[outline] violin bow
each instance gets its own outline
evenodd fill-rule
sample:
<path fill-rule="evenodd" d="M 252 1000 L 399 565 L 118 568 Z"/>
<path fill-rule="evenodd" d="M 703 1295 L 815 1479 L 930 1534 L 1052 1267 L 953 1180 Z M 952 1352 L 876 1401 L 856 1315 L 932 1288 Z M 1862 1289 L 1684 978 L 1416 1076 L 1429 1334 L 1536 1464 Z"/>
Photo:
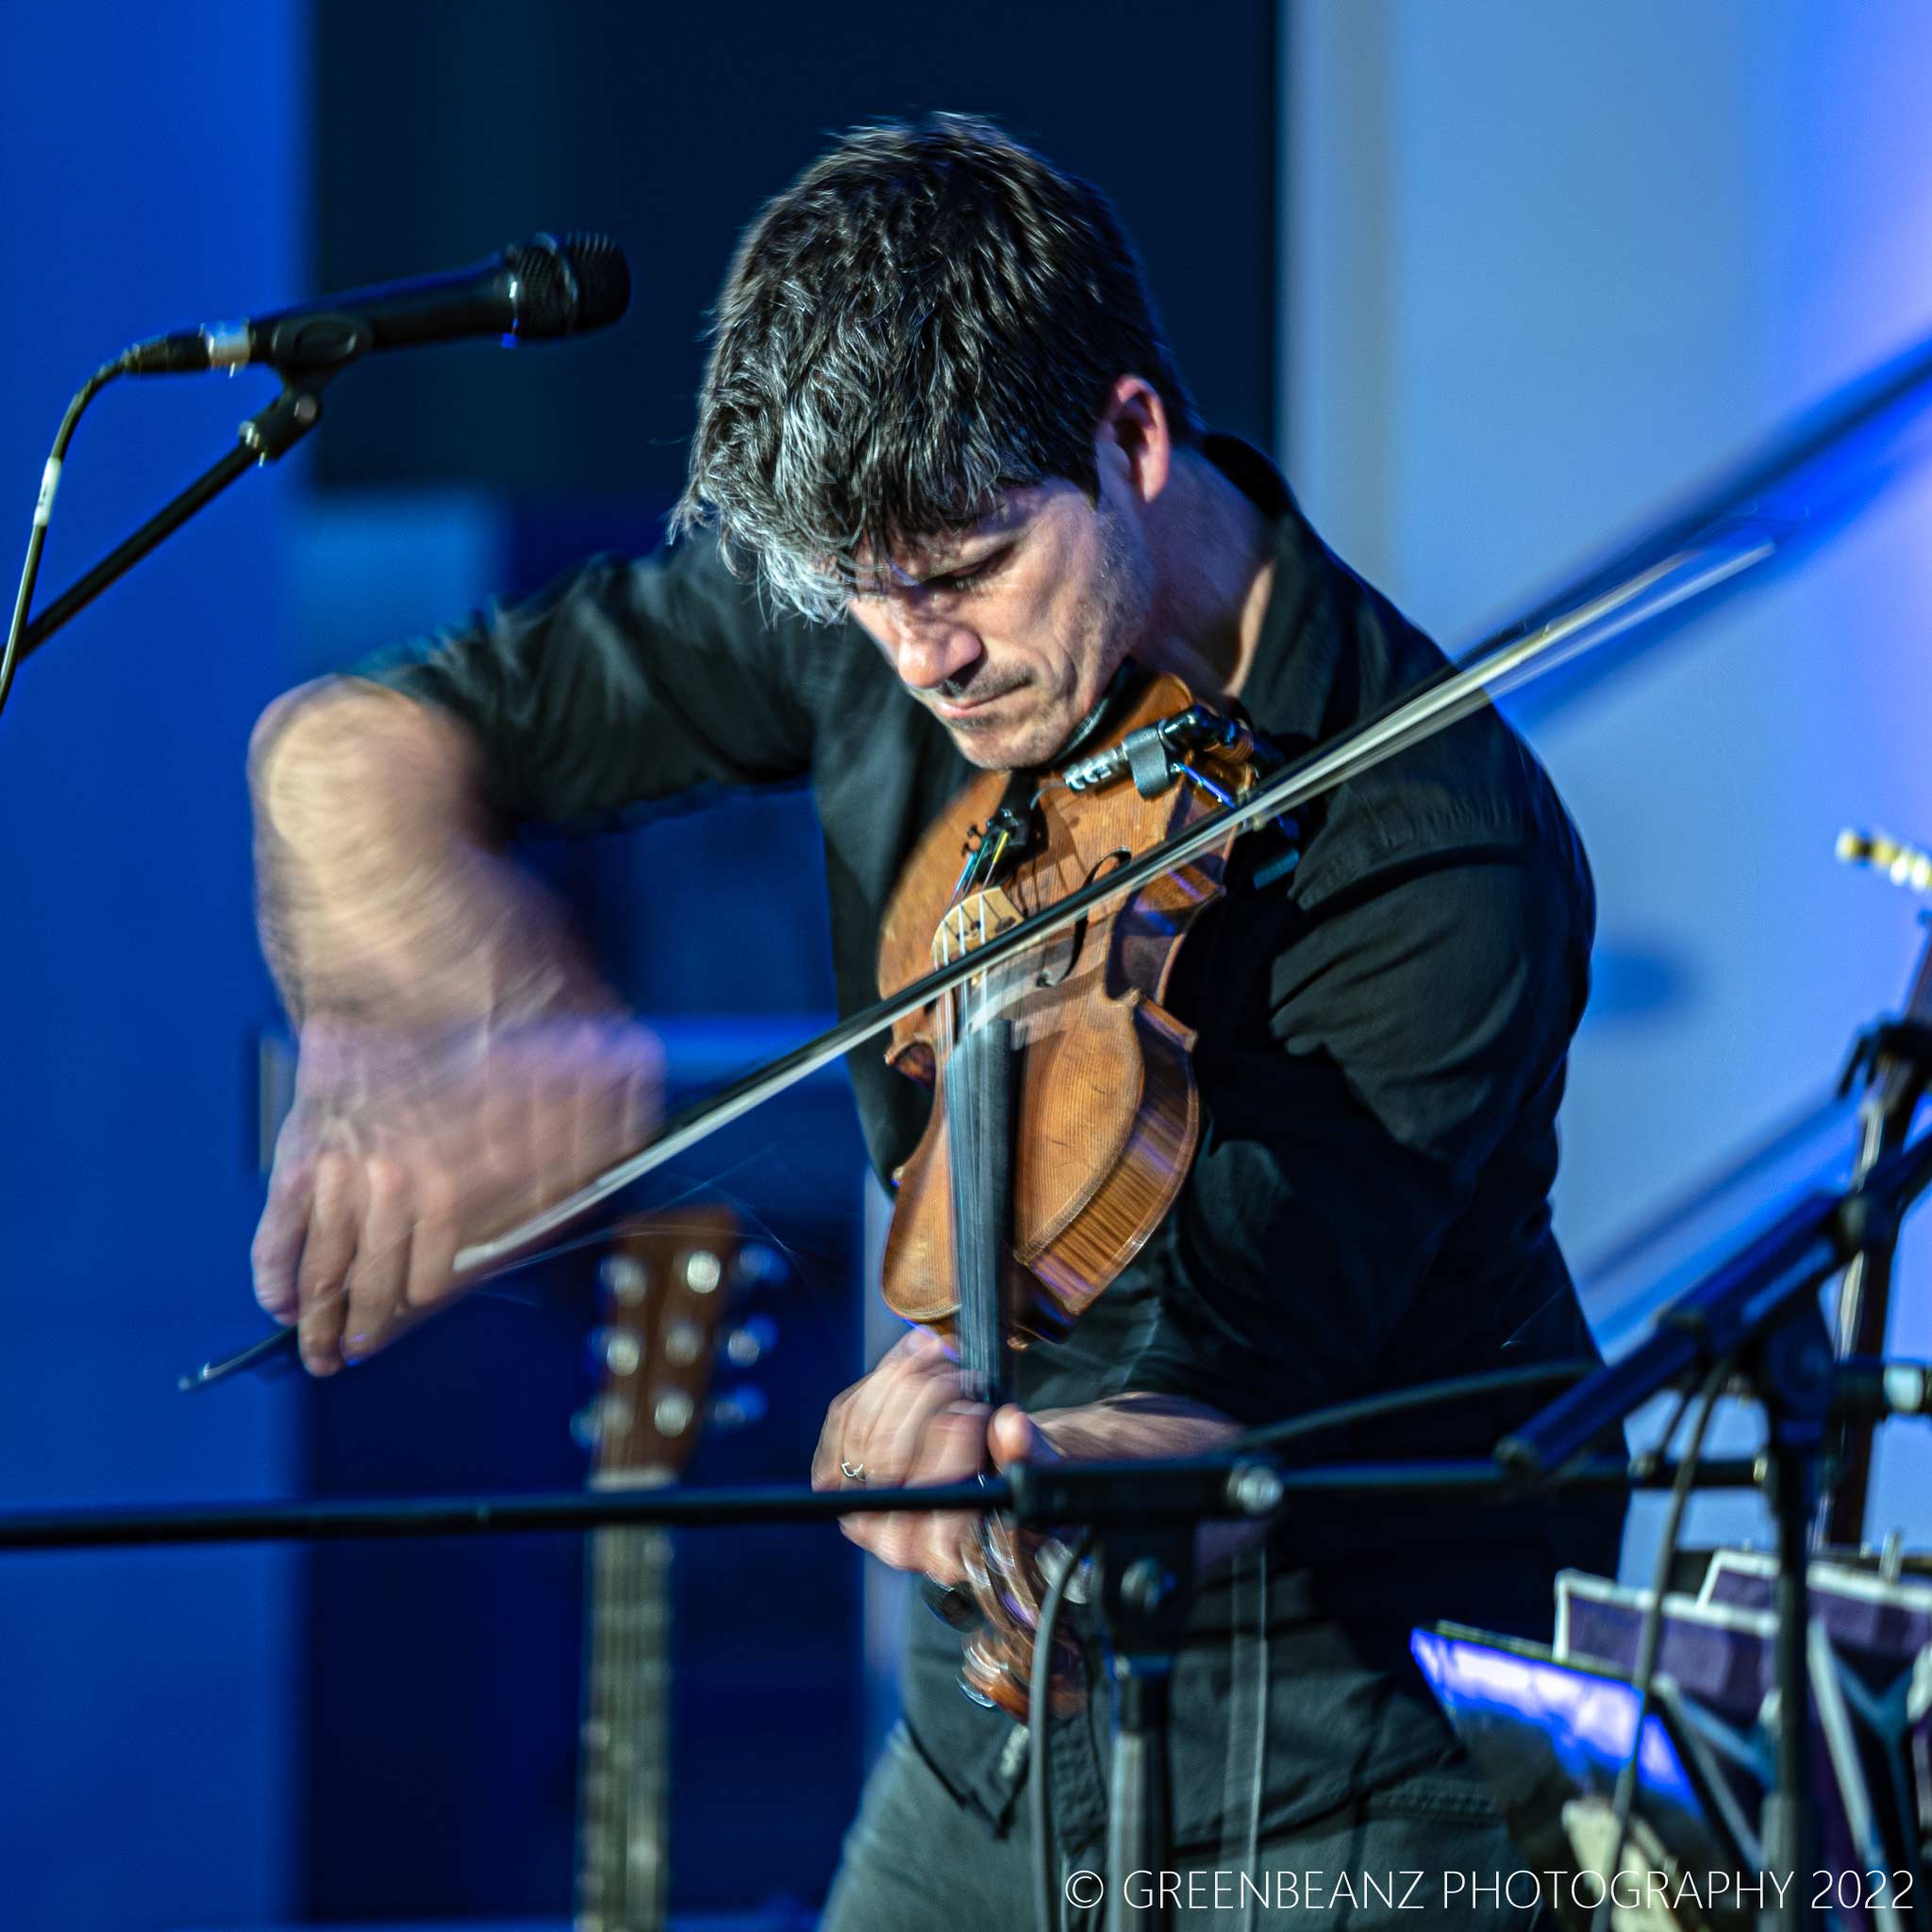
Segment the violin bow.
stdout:
<path fill-rule="evenodd" d="M 1932 387 L 1932 341 L 1928 340 L 1817 409 L 1767 454 L 1748 461 L 1673 519 L 1524 618 L 1503 628 L 1373 717 L 1269 775 L 1243 799 L 1218 807 L 1174 836 L 890 996 L 669 1118 L 643 1146 L 552 1206 L 495 1237 L 458 1249 L 452 1272 L 482 1277 L 527 1256 L 535 1246 L 627 1187 L 963 982 L 1067 929 L 1100 905 L 1124 897 L 1257 820 L 1285 814 L 1611 640 L 1703 598 L 1778 555 L 1818 539 L 1832 522 L 1820 508 L 1843 510 L 1848 479 L 1826 475 L 1827 464 L 1861 434 L 1888 429 Z M 180 1377 L 183 1391 L 205 1387 L 296 1346 L 291 1326 Z M 1840 499 L 1822 505 L 1802 491 L 1821 482 L 1839 485 Z"/>

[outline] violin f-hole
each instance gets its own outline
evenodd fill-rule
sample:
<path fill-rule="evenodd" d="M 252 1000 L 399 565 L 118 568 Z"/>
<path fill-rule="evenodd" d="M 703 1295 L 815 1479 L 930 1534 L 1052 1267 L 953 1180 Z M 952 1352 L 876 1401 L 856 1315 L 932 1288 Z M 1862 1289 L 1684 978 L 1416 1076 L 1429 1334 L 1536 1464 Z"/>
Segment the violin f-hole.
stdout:
<path fill-rule="evenodd" d="M 1064 956 L 1041 968 L 1034 983 L 1037 988 L 1051 988 L 1063 982 L 1078 960 L 1088 931 L 1088 918 L 1084 914 L 1067 930 Z M 1125 848 L 1118 848 L 1101 858 L 1090 869 L 1081 885 L 1090 884 L 1108 871 L 1126 863 L 1132 855 Z"/>

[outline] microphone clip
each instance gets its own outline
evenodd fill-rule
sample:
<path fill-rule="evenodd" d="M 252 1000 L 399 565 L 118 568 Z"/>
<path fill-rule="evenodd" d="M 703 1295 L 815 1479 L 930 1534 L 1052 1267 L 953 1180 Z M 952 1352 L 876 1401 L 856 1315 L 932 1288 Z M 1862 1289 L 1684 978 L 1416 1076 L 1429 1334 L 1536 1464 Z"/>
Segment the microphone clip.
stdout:
<path fill-rule="evenodd" d="M 285 377 L 282 391 L 269 405 L 241 425 L 238 433 L 240 443 L 261 465 L 276 460 L 309 432 L 321 419 L 321 391 L 344 364 L 339 363 L 333 366 L 308 370 Z"/>

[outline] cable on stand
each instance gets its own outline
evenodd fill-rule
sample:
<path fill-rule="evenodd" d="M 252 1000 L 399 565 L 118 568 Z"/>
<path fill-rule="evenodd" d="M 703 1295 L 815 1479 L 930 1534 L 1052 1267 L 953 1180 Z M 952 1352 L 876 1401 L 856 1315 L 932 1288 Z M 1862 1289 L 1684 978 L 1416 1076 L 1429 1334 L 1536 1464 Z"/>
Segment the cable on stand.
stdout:
<path fill-rule="evenodd" d="M 1651 1708 L 1656 1669 L 1664 1623 L 1662 1609 L 1685 1510 L 1691 1491 L 1708 1426 L 1734 1363 L 1727 1357 L 1712 1368 L 1697 1392 L 1699 1408 L 1689 1447 L 1678 1463 L 1653 1571 L 1652 1598 L 1643 1621 L 1632 1682 L 1637 1697 L 1630 1750 L 1620 1771 L 1614 1792 L 1611 1846 L 1605 1866 L 1605 1890 L 1591 1916 L 1591 1932 L 1610 1932 L 1614 1914 L 1615 1883 L 1622 1872 L 1635 1805 L 1643 1738 Z M 1666 1453 L 1692 1399 L 1687 1390 L 1660 1440 Z"/>
<path fill-rule="evenodd" d="M 1865 1084 L 1859 1107 L 1859 1143 L 1853 1181 L 1861 1182 L 1878 1163 L 1904 1145 L 1932 1074 L 1932 932 L 1928 932 L 1913 973 L 1903 1013 L 1875 1023 L 1857 1039 L 1840 1081 L 1840 1095 L 1845 1095 L 1862 1073 Z M 1889 1325 L 1896 1224 L 1879 1230 L 1853 1256 L 1844 1272 L 1835 1314 L 1839 1356 L 1882 1356 Z M 1874 1429 L 1869 1421 L 1848 1420 L 1835 1444 L 1829 1498 L 1820 1517 L 1823 1542 L 1856 1549 L 1863 1542 Z M 1836 854 L 1841 861 L 1879 868 L 1897 884 L 1924 892 L 1932 890 L 1932 857 L 1894 840 L 1847 830 L 1840 835 Z"/>
<path fill-rule="evenodd" d="M 23 637 L 40 566 L 41 557 L 67 453 L 80 418 L 97 392 L 125 371 L 119 361 L 99 368 L 71 401 L 61 422 L 43 472 L 22 573 L 4 648 L 0 648 L 0 712 L 4 710 L 20 659 L 32 645 L 23 646 Z"/>
<path fill-rule="evenodd" d="M 1877 1242 L 1893 1241 L 1906 1207 L 1932 1182 L 1932 1135 L 1879 1162 L 1850 1192 L 1809 1196 L 1665 1312 L 1650 1337 L 1619 1361 L 1557 1399 L 1497 1447 L 1498 1464 L 1526 1481 L 1559 1471 L 1656 1394 L 1690 1374 L 1707 1372 L 1733 1357 L 1767 1416 L 1769 1440 L 1762 1460 L 1765 1491 L 1777 1526 L 1775 1676 L 1779 1702 L 1775 1783 L 1762 1805 L 1762 1839 L 1766 1871 L 1788 1881 L 1759 1917 L 1763 1932 L 1792 1932 L 1808 1916 L 1801 1885 L 1817 1842 L 1817 1805 L 1809 1790 L 1808 1563 L 1822 1456 L 1839 1373 L 1819 1303 L 1820 1290 L 1853 1257 Z"/>
<path fill-rule="evenodd" d="M 321 416 L 320 393 L 338 369 L 307 370 L 286 378 L 279 396 L 239 427 L 237 447 L 198 477 L 56 600 L 31 625 L 26 622 L 54 495 L 67 447 L 80 414 L 104 383 L 124 373 L 125 358 L 98 371 L 70 405 L 49 460 L 4 653 L 0 653 L 0 709 L 4 708 L 17 665 L 176 529 L 248 470 L 279 458 L 313 428 Z"/>

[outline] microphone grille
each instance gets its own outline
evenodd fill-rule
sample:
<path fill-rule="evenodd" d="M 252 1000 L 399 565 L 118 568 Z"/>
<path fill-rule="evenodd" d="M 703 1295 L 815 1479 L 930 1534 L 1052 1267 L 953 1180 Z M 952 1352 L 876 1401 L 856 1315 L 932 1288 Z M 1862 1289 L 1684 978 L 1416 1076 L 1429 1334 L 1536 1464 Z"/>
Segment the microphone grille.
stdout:
<path fill-rule="evenodd" d="M 599 234 L 581 234 L 563 237 L 562 249 L 576 275 L 579 293 L 574 326 L 579 329 L 602 327 L 618 320 L 627 309 L 631 292 L 631 279 L 627 262 L 620 247 L 610 237 Z"/>
<path fill-rule="evenodd" d="M 549 237 L 540 237 L 537 241 L 507 248 L 503 258 L 517 279 L 514 333 L 519 340 L 558 336 L 567 333 L 574 325 L 576 298 L 573 274 Z"/>
<path fill-rule="evenodd" d="M 520 283 L 515 332 L 519 340 L 557 337 L 614 323 L 625 311 L 629 300 L 630 281 L 626 261 L 614 241 L 600 235 L 578 235 L 558 239 L 543 235 L 505 251 L 505 259 Z"/>

